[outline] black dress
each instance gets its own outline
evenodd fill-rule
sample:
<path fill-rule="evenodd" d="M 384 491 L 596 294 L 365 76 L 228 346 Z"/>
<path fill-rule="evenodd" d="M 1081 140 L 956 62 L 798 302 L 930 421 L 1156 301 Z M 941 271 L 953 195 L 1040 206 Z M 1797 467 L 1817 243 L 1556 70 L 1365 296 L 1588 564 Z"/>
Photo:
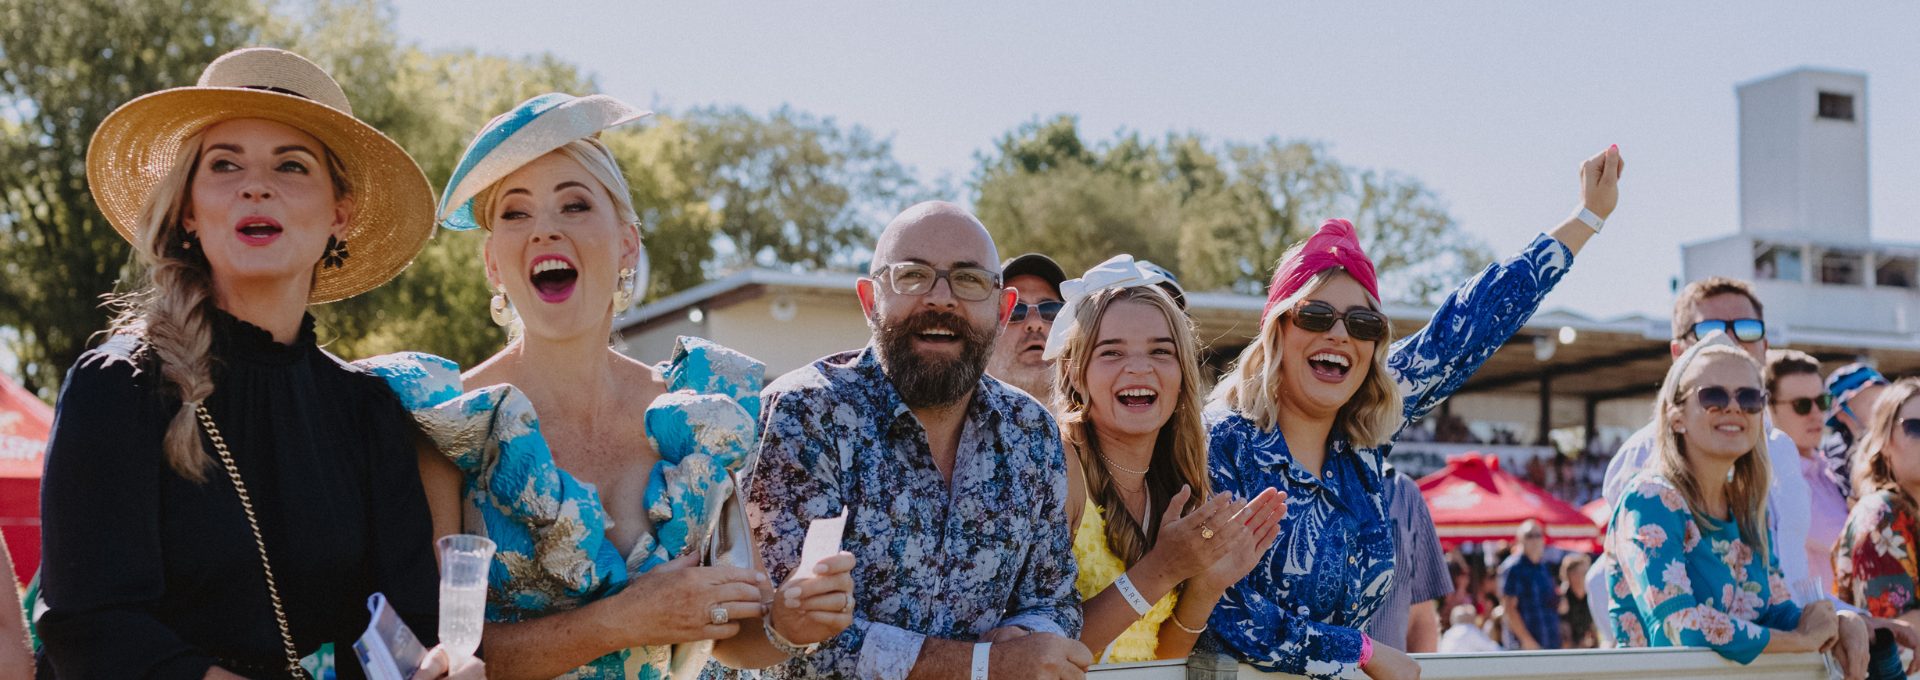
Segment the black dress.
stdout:
<path fill-rule="evenodd" d="M 37 623 L 47 659 L 62 680 L 199 679 L 215 663 L 252 678 L 284 677 L 284 652 L 255 543 L 237 494 L 207 437 L 202 442 L 216 462 L 201 485 L 185 480 L 165 462 L 162 437 L 179 404 L 176 390 L 165 383 L 151 354 L 130 336 L 120 336 L 85 354 L 70 373 L 57 407 L 42 486 L 44 616 Z M 418 472 L 411 419 L 384 383 L 316 347 L 309 315 L 293 345 L 276 344 L 269 333 L 222 312 L 214 312 L 214 392 L 205 402 L 247 485 L 299 654 L 332 642 L 340 678 L 364 677 L 350 644 L 366 629 L 368 596 L 381 591 L 424 644 L 435 645 L 438 585 L 430 516 Z"/>

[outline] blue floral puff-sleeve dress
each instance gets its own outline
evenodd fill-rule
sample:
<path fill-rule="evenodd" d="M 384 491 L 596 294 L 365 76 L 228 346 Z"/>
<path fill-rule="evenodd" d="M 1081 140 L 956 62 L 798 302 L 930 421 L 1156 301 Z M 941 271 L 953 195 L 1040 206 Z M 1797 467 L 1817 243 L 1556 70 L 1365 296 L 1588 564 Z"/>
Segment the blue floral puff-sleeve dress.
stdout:
<path fill-rule="evenodd" d="M 654 528 L 623 555 L 606 535 L 608 519 L 596 490 L 558 467 L 540 431 L 540 423 L 529 400 L 514 385 L 500 384 L 464 391 L 456 363 L 424 353 L 396 353 L 357 362 L 386 380 L 424 432 L 464 474 L 463 531 L 490 537 L 498 546 L 489 575 L 487 617 L 490 622 L 522 621 L 570 610 L 621 591 L 629 580 L 683 553 L 691 540 L 708 535 L 717 509 L 733 489 L 728 473 L 740 471 L 758 444 L 757 419 L 765 366 L 761 362 L 704 339 L 680 336 L 671 360 L 659 366 L 669 389 L 645 410 L 645 431 L 661 458 L 652 471 L 644 499 Z M 674 650 L 667 647 L 641 647 L 613 652 L 560 677 L 569 680 L 655 680 L 676 673 Z"/>

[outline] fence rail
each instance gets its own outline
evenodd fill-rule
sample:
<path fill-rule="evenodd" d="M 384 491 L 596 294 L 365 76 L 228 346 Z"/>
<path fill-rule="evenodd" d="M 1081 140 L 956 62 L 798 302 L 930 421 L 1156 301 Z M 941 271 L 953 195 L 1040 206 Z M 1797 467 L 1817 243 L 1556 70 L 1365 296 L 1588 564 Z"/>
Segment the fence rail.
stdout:
<path fill-rule="evenodd" d="M 1818 654 L 1764 654 L 1746 667 L 1726 660 L 1711 650 L 1702 648 L 1665 648 L 1653 649 L 1567 650 L 1454 655 L 1444 654 L 1414 655 L 1422 667 L 1421 680 L 1711 680 L 1715 679 L 1764 680 L 1827 680 L 1824 663 Z M 1295 680 L 1301 676 L 1265 673 L 1218 657 L 1095 666 L 1088 675 L 1089 680 Z"/>

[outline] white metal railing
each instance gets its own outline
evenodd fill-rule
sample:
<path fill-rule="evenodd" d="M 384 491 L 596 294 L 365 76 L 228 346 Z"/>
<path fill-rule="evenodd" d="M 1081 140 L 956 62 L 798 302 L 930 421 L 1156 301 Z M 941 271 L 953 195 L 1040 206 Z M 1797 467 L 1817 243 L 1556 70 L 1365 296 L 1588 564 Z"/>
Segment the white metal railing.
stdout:
<path fill-rule="evenodd" d="M 1659 648 L 1651 649 L 1567 650 L 1478 654 L 1417 654 L 1422 680 L 1661 680 L 1669 679 L 1826 680 L 1825 666 L 1818 654 L 1764 654 L 1743 667 L 1706 648 Z M 1190 664 L 1185 659 L 1141 663 L 1100 665 L 1092 668 L 1088 680 L 1223 680 L 1228 677 L 1249 680 L 1290 680 L 1301 676 L 1265 673 L 1240 663 L 1236 673 L 1208 669 L 1205 662 Z"/>

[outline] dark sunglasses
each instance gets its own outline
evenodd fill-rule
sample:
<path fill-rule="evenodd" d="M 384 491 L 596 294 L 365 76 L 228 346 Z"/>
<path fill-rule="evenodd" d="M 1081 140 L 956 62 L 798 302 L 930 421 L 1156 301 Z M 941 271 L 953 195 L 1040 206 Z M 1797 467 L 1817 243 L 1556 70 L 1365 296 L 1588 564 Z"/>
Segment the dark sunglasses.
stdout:
<path fill-rule="evenodd" d="M 1362 341 L 1379 341 L 1387 335 L 1389 328 L 1387 317 L 1372 310 L 1356 309 L 1343 312 L 1337 311 L 1328 303 L 1317 301 L 1303 301 L 1295 306 L 1290 315 L 1295 326 L 1308 332 L 1320 333 L 1330 331 L 1336 322 L 1344 320 L 1348 334 L 1354 339 Z"/>
<path fill-rule="evenodd" d="M 1920 439 L 1920 418 L 1908 418 L 1900 421 L 1901 427 L 1907 437 L 1914 439 Z"/>
<path fill-rule="evenodd" d="M 1694 324 L 1690 330 L 1690 335 L 1696 340 L 1716 330 L 1724 332 L 1736 340 L 1747 343 L 1756 342 L 1765 337 L 1765 326 L 1763 321 L 1758 319 L 1740 319 L 1732 321 L 1716 320 L 1702 321 Z"/>
<path fill-rule="evenodd" d="M 1010 322 L 1015 323 L 1025 321 L 1031 309 L 1037 312 L 1041 319 L 1047 322 L 1053 322 L 1064 305 L 1062 301 L 1047 301 L 1030 305 L 1023 302 L 1016 302 L 1009 318 Z"/>
<path fill-rule="evenodd" d="M 1718 386 L 1709 386 L 1695 389 L 1690 396 L 1681 400 L 1691 399 L 1704 409 L 1716 411 L 1727 411 L 1736 406 L 1739 410 L 1749 414 L 1759 414 L 1769 402 L 1769 396 L 1766 390 L 1748 387 L 1739 388 L 1732 390 Z"/>
<path fill-rule="evenodd" d="M 1831 408 L 1834 402 L 1834 397 L 1830 394 L 1823 393 L 1815 397 L 1803 397 L 1776 403 L 1788 403 L 1797 415 L 1808 415 L 1816 409 L 1823 412 Z"/>

